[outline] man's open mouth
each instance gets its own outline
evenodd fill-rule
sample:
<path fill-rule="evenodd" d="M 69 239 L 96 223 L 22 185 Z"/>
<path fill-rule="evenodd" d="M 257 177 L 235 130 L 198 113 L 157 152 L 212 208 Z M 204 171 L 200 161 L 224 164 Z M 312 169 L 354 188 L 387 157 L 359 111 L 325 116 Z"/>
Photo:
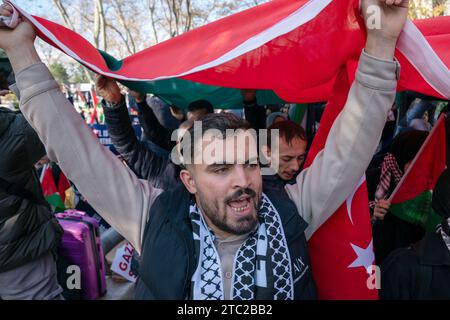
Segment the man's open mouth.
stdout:
<path fill-rule="evenodd" d="M 247 195 L 248 196 L 243 196 L 235 200 L 230 201 L 226 204 L 232 208 L 234 212 L 238 213 L 242 213 L 246 212 L 250 209 L 251 205 L 251 197 Z"/>

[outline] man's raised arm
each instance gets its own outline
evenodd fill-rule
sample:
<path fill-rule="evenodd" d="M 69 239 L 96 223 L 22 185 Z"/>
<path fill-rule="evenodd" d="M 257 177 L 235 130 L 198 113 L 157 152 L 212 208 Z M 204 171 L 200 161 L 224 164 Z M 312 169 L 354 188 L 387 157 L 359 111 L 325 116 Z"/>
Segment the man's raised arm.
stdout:
<path fill-rule="evenodd" d="M 307 231 L 307 239 L 336 211 L 355 189 L 363 176 L 371 160 L 379 142 L 389 111 L 395 98 L 397 83 L 398 64 L 393 58 L 398 37 L 405 23 L 408 9 L 408 1 L 372 0 L 362 0 L 362 8 L 366 20 L 369 6 L 376 5 L 380 6 L 382 29 L 369 30 L 365 50 L 361 55 L 355 81 L 352 86 L 345 107 L 331 128 L 324 150 L 317 155 L 312 165 L 297 177 L 297 184 L 285 187 L 291 198 L 296 204 L 299 212 L 309 224 Z"/>
<path fill-rule="evenodd" d="M 10 60 L 16 75 L 17 87 L 20 92 L 20 103 L 23 114 L 35 130 L 44 144 L 50 159 L 57 162 L 68 177 L 77 187 L 90 203 L 108 222 L 140 251 L 142 236 L 147 218 L 147 214 L 151 205 L 161 191 L 152 187 L 147 181 L 140 180 L 110 152 L 103 147 L 72 106 L 60 91 L 57 84 L 44 64 L 41 63 L 34 47 L 35 31 L 31 24 L 27 22 L 22 22 L 13 30 L 0 29 L 0 47 L 4 48 Z M 10 7 L 2 6 L 0 15 L 8 15 L 11 11 Z"/>

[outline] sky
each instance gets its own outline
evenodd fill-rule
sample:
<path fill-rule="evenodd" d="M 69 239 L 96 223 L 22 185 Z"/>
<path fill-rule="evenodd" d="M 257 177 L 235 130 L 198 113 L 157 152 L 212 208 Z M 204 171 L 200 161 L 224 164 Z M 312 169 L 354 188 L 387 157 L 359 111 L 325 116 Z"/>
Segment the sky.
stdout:
<path fill-rule="evenodd" d="M 53 3 L 49 0 L 12 0 L 16 3 L 22 8 L 34 14 L 42 15 L 45 12 L 52 11 Z"/>

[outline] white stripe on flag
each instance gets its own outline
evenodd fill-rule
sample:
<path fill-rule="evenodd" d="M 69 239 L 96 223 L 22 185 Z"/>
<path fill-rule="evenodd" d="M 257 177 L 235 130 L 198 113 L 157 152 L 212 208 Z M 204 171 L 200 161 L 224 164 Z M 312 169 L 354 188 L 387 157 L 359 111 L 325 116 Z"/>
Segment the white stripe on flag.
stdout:
<path fill-rule="evenodd" d="M 50 39 L 64 52 L 76 60 L 84 64 L 96 72 L 103 75 L 121 80 L 140 81 L 150 81 L 166 79 L 183 76 L 208 69 L 230 61 L 259 47 L 270 41 L 291 31 L 312 20 L 330 4 L 332 0 L 310 0 L 309 2 L 281 21 L 270 28 L 253 37 L 236 47 L 217 59 L 180 74 L 157 77 L 152 79 L 127 77 L 105 71 L 81 59 L 78 55 L 63 44 L 48 30 L 29 14 L 16 5 L 13 1 L 9 1 L 38 28 L 44 34 Z M 450 100 L 450 72 L 446 66 L 434 51 L 428 42 L 420 31 L 412 22 L 408 20 L 397 44 L 397 48 L 415 68 L 428 84 L 439 93 Z"/>
<path fill-rule="evenodd" d="M 62 43 L 47 29 L 29 14 L 14 3 L 14 1 L 10 1 L 13 6 L 32 22 L 37 28 L 57 45 L 64 52 L 76 60 L 84 64 L 96 72 L 103 75 L 117 79 L 133 81 L 153 81 L 180 77 L 215 67 L 230 61 L 253 50 L 258 48 L 276 38 L 292 31 L 315 18 L 319 14 L 333 1 L 331 0 L 311 0 L 282 20 L 273 26 L 250 38 L 240 45 L 232 49 L 220 57 L 214 60 L 182 73 L 173 75 L 162 76 L 150 79 L 146 78 L 133 78 L 120 75 L 102 70 L 95 66 L 83 60 L 74 52 Z"/>
<path fill-rule="evenodd" d="M 408 20 L 397 44 L 397 48 L 408 60 L 415 68 L 430 86 L 439 93 L 448 99 L 450 99 L 450 71 L 444 63 L 435 52 L 418 28 L 410 21 Z"/>
<path fill-rule="evenodd" d="M 190 70 L 183 74 L 175 76 L 178 77 L 194 73 L 215 67 L 230 61 L 242 55 L 252 51 L 260 47 L 274 39 L 290 32 L 314 19 L 319 14 L 333 1 L 331 0 L 310 0 L 310 1 L 281 21 L 257 35 L 251 38 L 222 56 L 215 60 Z"/>

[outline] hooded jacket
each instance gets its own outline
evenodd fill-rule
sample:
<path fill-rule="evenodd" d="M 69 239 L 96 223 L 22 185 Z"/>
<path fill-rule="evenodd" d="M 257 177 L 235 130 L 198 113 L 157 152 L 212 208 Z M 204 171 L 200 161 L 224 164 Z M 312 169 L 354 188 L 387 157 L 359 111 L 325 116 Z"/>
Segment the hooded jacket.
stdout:
<path fill-rule="evenodd" d="M 56 248 L 63 231 L 51 213 L 49 207 L 21 197 L 1 188 L 0 189 L 0 273 L 8 271 L 37 259 Z M 38 176 L 33 166 L 45 153 L 45 149 L 37 135 L 22 115 L 4 108 L 0 108 L 0 177 L 16 187 L 23 189 L 32 194 L 35 199 L 45 202 Z"/>

